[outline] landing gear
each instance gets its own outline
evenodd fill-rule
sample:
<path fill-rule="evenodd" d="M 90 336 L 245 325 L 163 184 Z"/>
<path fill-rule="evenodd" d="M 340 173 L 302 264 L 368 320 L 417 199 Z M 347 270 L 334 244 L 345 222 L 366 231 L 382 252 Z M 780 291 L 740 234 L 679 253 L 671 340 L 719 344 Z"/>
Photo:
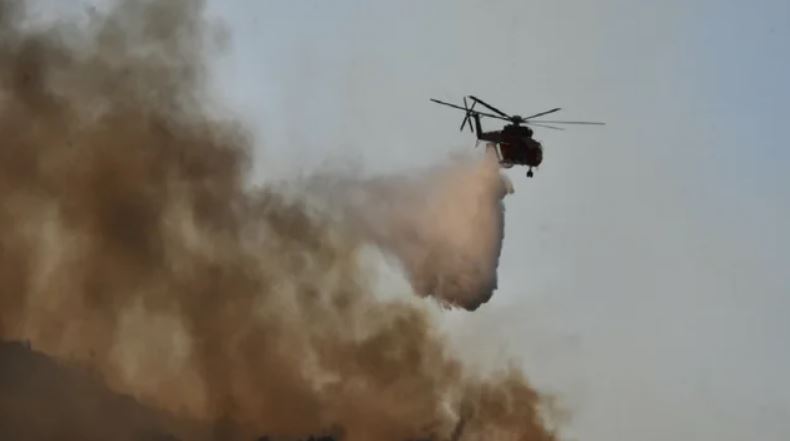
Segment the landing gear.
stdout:
<path fill-rule="evenodd" d="M 533 175 L 532 167 L 529 167 L 528 171 L 527 171 L 526 175 L 528 178 L 532 178 L 534 174 Z"/>

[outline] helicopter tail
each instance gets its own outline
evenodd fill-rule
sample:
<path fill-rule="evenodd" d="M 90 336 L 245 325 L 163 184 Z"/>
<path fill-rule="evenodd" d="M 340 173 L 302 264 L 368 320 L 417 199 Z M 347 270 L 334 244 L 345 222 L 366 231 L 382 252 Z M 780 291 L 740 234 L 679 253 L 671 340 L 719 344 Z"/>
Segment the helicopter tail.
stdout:
<path fill-rule="evenodd" d="M 480 119 L 480 115 L 477 113 L 472 113 L 472 117 L 474 118 L 475 124 L 475 131 L 479 141 L 479 139 L 482 139 L 480 137 L 483 132 L 481 125 Z M 471 128 L 471 124 L 470 122 L 470 126 Z"/>

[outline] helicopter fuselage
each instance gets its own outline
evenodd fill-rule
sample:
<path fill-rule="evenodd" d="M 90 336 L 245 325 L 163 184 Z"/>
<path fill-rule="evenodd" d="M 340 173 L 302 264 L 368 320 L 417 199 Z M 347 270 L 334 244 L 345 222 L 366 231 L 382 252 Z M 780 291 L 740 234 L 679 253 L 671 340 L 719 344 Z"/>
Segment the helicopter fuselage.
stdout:
<path fill-rule="evenodd" d="M 542 163 L 543 157 L 542 146 L 536 141 L 530 139 L 515 143 L 499 143 L 499 152 L 500 162 L 508 168 L 514 165 L 520 165 L 530 167 L 537 167 Z"/>
<path fill-rule="evenodd" d="M 498 155 L 501 163 L 505 168 L 509 168 L 515 165 L 520 165 L 530 167 L 537 167 L 542 163 L 543 157 L 542 144 L 532 137 L 533 132 L 530 128 L 516 124 L 509 124 L 499 131 L 484 132 L 480 129 L 479 120 L 475 119 L 478 126 L 478 139 L 498 146 Z"/>

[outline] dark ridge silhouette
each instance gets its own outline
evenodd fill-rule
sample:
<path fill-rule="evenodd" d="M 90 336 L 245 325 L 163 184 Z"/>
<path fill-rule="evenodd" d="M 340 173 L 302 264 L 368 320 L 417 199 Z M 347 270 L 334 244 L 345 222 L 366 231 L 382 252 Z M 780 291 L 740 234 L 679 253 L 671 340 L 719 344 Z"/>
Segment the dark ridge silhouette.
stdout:
<path fill-rule="evenodd" d="M 142 405 L 131 397 L 112 392 L 92 374 L 75 366 L 69 366 L 31 349 L 28 344 L 17 342 L 0 342 L 0 440 L 26 441 L 63 440 L 98 441 L 102 440 L 155 441 L 175 440 L 179 439 L 168 430 L 183 424 Z M 182 427 L 177 429 L 181 436 L 192 435 Z"/>
<path fill-rule="evenodd" d="M 130 396 L 113 392 L 96 376 L 78 366 L 61 362 L 35 350 L 26 342 L 0 341 L 0 440 L 27 441 L 58 441 L 62 440 L 97 441 L 246 441 L 253 439 L 243 434 L 239 429 L 228 424 L 211 426 L 177 419 L 142 404 Z M 264 435 L 253 441 L 343 441 L 342 435 L 315 435 L 287 440 Z M 407 441 L 435 441 L 430 438 L 420 438 Z"/>

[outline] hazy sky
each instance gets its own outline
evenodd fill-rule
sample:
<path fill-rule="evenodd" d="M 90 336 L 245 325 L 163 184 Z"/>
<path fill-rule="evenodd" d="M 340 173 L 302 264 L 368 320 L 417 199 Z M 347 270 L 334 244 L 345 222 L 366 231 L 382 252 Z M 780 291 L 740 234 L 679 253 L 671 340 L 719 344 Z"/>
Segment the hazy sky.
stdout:
<path fill-rule="evenodd" d="M 282 176 L 348 160 L 370 173 L 428 165 L 475 145 L 471 133 L 458 133 L 462 114 L 428 102 L 429 97 L 458 101 L 464 94 L 476 94 L 509 112 L 527 114 L 558 106 L 565 108 L 556 118 L 604 120 L 606 127 L 571 127 L 565 132 L 536 129 L 546 147 L 545 162 L 531 181 L 520 168 L 509 170 L 517 191 L 507 199 L 506 234 L 500 271 L 501 285 L 490 303 L 474 313 L 452 313 L 450 324 L 479 343 L 478 356 L 500 357 L 502 351 L 519 356 L 534 382 L 572 412 L 564 431 L 569 438 L 590 441 L 631 440 L 785 440 L 790 434 L 790 304 L 788 215 L 790 211 L 790 144 L 783 135 L 790 120 L 790 1 L 771 1 L 389 1 L 212 1 L 210 12 L 226 21 L 232 45 L 217 63 L 218 85 L 260 136 L 259 177 Z"/>
<path fill-rule="evenodd" d="M 454 101 L 473 93 L 512 113 L 528 114 L 558 106 L 565 108 L 556 118 L 604 120 L 606 127 L 571 127 L 565 132 L 537 129 L 536 136 L 546 145 L 545 162 L 530 181 L 519 167 L 508 171 L 517 191 L 506 199 L 506 234 L 500 269 L 500 288 L 480 311 L 448 313 L 447 325 L 469 346 L 476 342 L 472 357 L 492 364 L 517 355 L 535 384 L 570 410 L 572 419 L 562 429 L 567 438 L 583 441 L 640 440 L 786 440 L 790 435 L 790 261 L 788 223 L 790 212 L 790 145 L 783 136 L 790 120 L 790 2 L 783 0 L 731 1 L 554 0 L 550 1 L 296 1 L 211 0 L 209 13 L 224 20 L 231 46 L 215 64 L 218 89 L 258 135 L 257 178 L 283 178 L 330 163 L 349 163 L 371 174 L 435 164 L 451 153 L 472 150 L 473 135 L 458 132 L 462 114 L 428 102 L 431 97 Z"/>

